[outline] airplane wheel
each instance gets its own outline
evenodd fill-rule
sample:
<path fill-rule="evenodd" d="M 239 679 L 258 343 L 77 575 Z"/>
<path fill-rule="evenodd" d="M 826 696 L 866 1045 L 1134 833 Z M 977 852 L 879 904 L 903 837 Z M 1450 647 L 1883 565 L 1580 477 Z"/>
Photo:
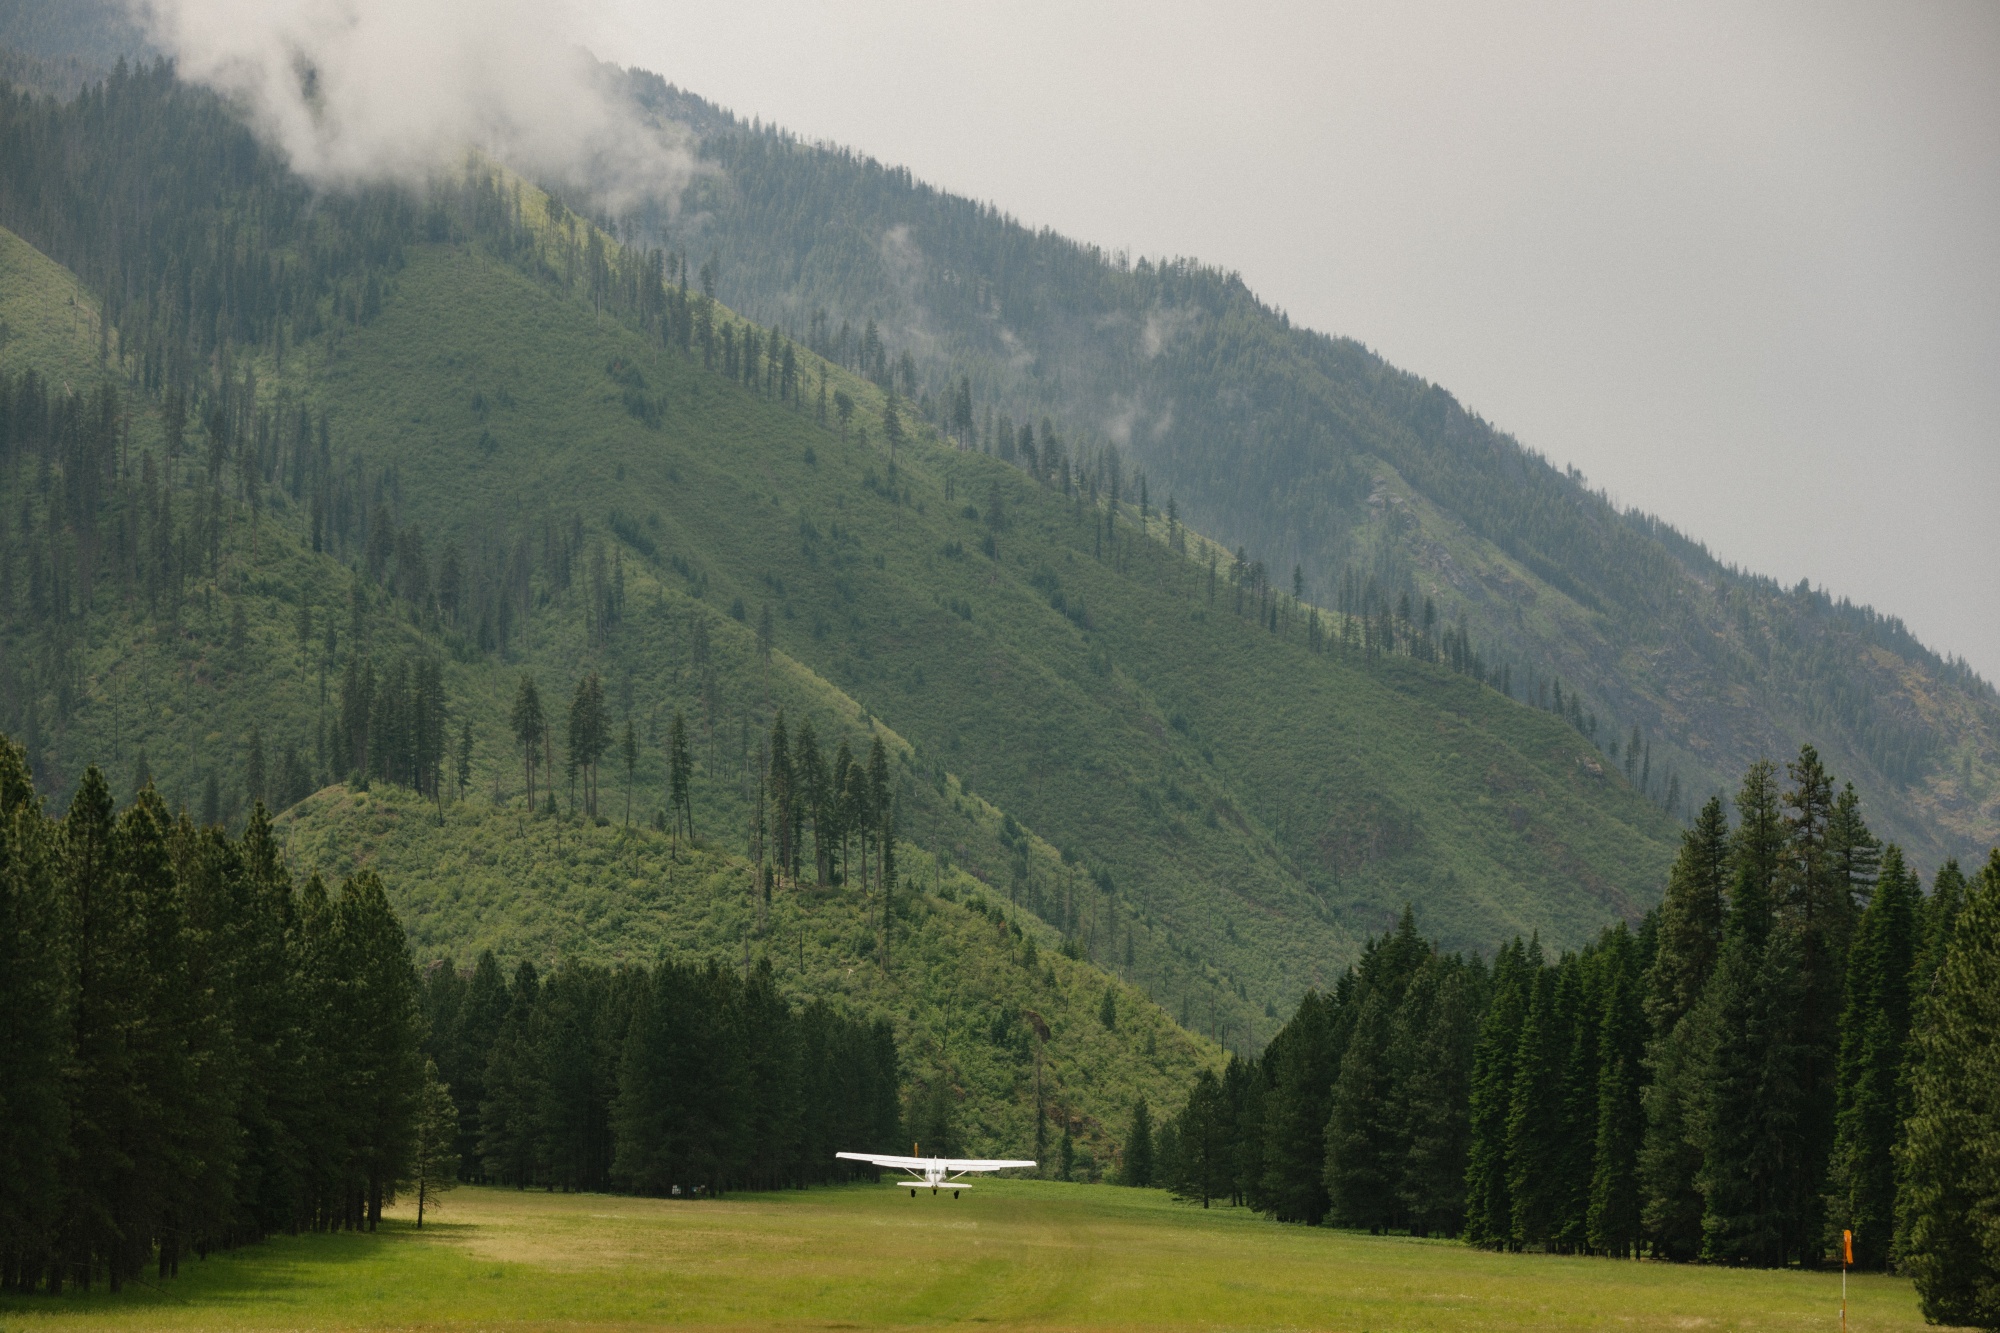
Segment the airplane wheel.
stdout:
<path fill-rule="evenodd" d="M 954 1191 L 953 1196 L 956 1200 L 959 1196 L 959 1191 Z"/>
<path fill-rule="evenodd" d="M 914 1189 L 910 1189 L 910 1197 L 916 1197 L 917 1191 Z"/>

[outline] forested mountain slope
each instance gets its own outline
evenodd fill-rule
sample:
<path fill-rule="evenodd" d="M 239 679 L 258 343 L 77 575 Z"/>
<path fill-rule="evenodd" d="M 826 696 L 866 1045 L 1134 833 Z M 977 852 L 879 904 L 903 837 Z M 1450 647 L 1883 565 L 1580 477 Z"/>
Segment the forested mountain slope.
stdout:
<path fill-rule="evenodd" d="M 518 809 L 526 772 L 510 710 L 523 675 L 535 676 L 555 726 L 535 757 L 563 800 L 623 821 L 622 728 L 631 722 L 635 817 L 661 812 L 673 715 L 688 719 L 695 827 L 714 851 L 776 860 L 782 880 L 837 884 L 847 843 L 815 865 L 841 815 L 778 783 L 774 727 L 783 709 L 806 785 L 885 744 L 900 845 L 945 859 L 1194 1026 L 1242 1047 L 1410 902 L 1427 932 L 1471 948 L 1520 931 L 1576 943 L 1657 897 L 1673 826 L 1560 717 L 1507 700 L 1449 633 L 1423 631 L 1387 656 L 1257 581 L 1219 576 L 1215 549 L 1144 502 L 1116 501 L 1117 456 L 1081 447 L 1033 476 L 905 420 L 877 387 L 691 290 L 684 259 L 622 247 L 558 203 L 478 163 L 419 198 L 391 191 L 315 197 L 262 152 L 220 103 L 156 71 L 124 76 L 68 106 L 11 99 L 0 110 L 0 218 L 73 267 L 104 305 L 73 321 L 71 355 L 99 356 L 118 401 L 78 381 L 10 381 L 7 533 L 0 725 L 25 738 L 46 783 L 65 788 L 88 757 L 150 768 L 171 796 L 225 815 L 254 788 L 282 804 L 355 773 L 440 792 L 470 724 L 469 787 L 500 809 Z M 449 915 L 431 928 L 439 947 L 604 948 L 604 932 L 539 934 L 526 885 L 517 916 Z M 78 285 L 51 268 L 6 296 L 26 328 Z M 571 745 L 568 704 L 594 675 L 604 736 Z M 823 764 L 804 762 L 807 722 Z"/>
<path fill-rule="evenodd" d="M 2000 835 L 2000 705 L 1990 684 L 1924 647 L 1894 618 L 1722 564 L 1691 538 L 1613 502 L 1464 408 L 1443 388 L 1391 367 L 1359 343 L 1295 326 L 1230 275 L 1190 261 L 1137 261 L 1018 224 L 996 209 L 938 191 L 863 156 L 746 125 L 695 96 L 633 71 L 632 95 L 655 116 L 694 127 L 710 171 L 696 175 L 678 211 L 645 219 L 668 242 L 714 260 L 721 295 L 755 317 L 806 331 L 811 345 L 929 402 L 934 415 L 980 448 L 1013 457 L 1012 423 L 1052 420 L 1060 433 L 1121 446 L 1159 501 L 1171 494 L 1192 523 L 1265 564 L 1286 587 L 1296 567 L 1308 599 L 1341 611 L 1432 599 L 1446 623 L 1463 623 L 1517 697 L 1546 700 L 1554 687 L 1577 693 L 1601 749 L 1678 816 L 1757 757 L 1789 754 L 1809 740 L 1870 793 L 1875 825 L 1927 860 L 1979 851 Z"/>
<path fill-rule="evenodd" d="M 148 780 L 199 817 L 238 825 L 253 797 L 285 809 L 276 825 L 291 869 L 339 878 L 367 868 L 382 873 L 422 964 L 468 966 L 483 948 L 557 972 L 568 963 L 716 962 L 732 970 L 768 963 L 786 996 L 892 1021 L 902 1047 L 909 1124 L 937 1147 L 1018 1151 L 1041 1135 L 1051 1158 L 1066 1123 L 1076 1131 L 1078 1173 L 1094 1174 L 1115 1164 L 1115 1131 L 1137 1096 L 1160 1101 L 1219 1052 L 1084 955 L 1096 922 L 1070 938 L 905 837 L 899 894 L 886 906 L 877 885 L 778 884 L 765 896 L 737 825 L 719 828 L 712 793 L 742 776 L 699 731 L 692 799 L 696 844 L 653 825 L 664 795 L 665 736 L 649 726 L 637 781 L 605 780 L 600 815 L 526 811 L 503 715 L 523 657 L 472 653 L 437 616 L 412 616 L 407 583 L 417 565 L 406 544 L 385 580 L 373 581 L 312 546 L 312 512 L 279 485 L 251 501 L 172 455 L 159 412 L 96 364 L 98 313 L 70 275 L 10 232 L 0 232 L 0 316 L 21 332 L 0 354 L 0 475 L 10 502 L 0 544 L 0 730 L 25 740 L 60 812 L 90 759 L 104 762 L 122 802 Z M 757 669 L 763 698 L 800 723 L 867 735 L 856 707 L 781 657 Z M 954 792 L 953 805 L 998 834 L 1002 817 L 976 798 Z M 1053 849 L 1020 832 L 1014 842 L 1038 869 L 1061 864 Z M 542 674 L 560 734 L 566 686 Z M 923 806 L 905 756 L 892 781 Z M 103 481 L 89 517 L 78 513 L 77 491 Z M 357 710 L 356 673 L 376 675 L 373 696 Z"/>

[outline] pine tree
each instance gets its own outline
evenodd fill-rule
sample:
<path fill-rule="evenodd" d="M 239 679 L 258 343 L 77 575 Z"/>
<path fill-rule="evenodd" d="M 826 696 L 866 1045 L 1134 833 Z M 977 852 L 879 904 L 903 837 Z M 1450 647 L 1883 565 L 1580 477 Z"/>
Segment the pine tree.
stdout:
<path fill-rule="evenodd" d="M 269 795 L 263 741 L 260 727 L 253 726 L 248 737 L 244 770 L 246 803 L 266 800 Z"/>
<path fill-rule="evenodd" d="M 1930 996 L 1922 1008 L 1908 1118 L 1896 1160 L 1901 1179 L 1898 1197 L 1899 1264 L 1914 1278 L 1925 1316 L 1935 1322 L 2000 1328 L 2000 1226 L 1995 1225 L 1995 1200 L 2000 1198 L 2000 851 L 1995 851 L 1969 893 L 1943 955 Z"/>
<path fill-rule="evenodd" d="M 396 1182 L 406 1177 L 417 1107 L 422 1093 L 422 1063 L 417 1045 L 418 984 L 405 933 L 391 910 L 380 877 L 366 870 L 343 884 L 337 908 L 337 930 L 346 974 L 341 1015 L 355 1037 L 351 1109 L 357 1133 L 351 1149 L 355 1179 L 364 1192 L 365 1222 L 371 1232 L 379 1223 L 383 1205 L 393 1194 Z"/>
<path fill-rule="evenodd" d="M 1553 1245 L 1563 1222 L 1566 1203 L 1563 1158 L 1567 1140 L 1563 1075 L 1570 1041 L 1558 987 L 1560 969 L 1537 968 L 1516 1043 L 1513 1082 L 1506 1123 L 1507 1189 L 1512 1209 L 1510 1238 L 1516 1248 Z"/>
<path fill-rule="evenodd" d="M 1690 828 L 1683 833 L 1681 847 L 1669 875 L 1666 894 L 1659 910 L 1658 948 L 1646 981 L 1645 1011 L 1656 1039 L 1664 1037 L 1692 1010 L 1713 971 L 1722 940 L 1725 905 L 1730 867 L 1729 831 L 1720 796 L 1709 799 Z"/>
<path fill-rule="evenodd" d="M 1607 932 L 1606 938 L 1580 954 L 1570 956 L 1558 970 L 1557 1012 L 1567 1040 L 1561 1068 L 1561 1147 L 1558 1155 L 1559 1181 L 1555 1193 L 1558 1219 L 1552 1243 L 1562 1253 L 1586 1252 L 1594 1177 L 1603 1067 L 1598 1046 L 1609 974 L 1618 961 L 1611 952 L 1618 947 L 1618 932 Z M 1628 932 L 1622 943 L 1630 947 Z"/>
<path fill-rule="evenodd" d="M 1638 1166 L 1643 1194 L 1643 1225 L 1656 1255 L 1686 1261 L 1700 1254 L 1702 1199 L 1695 1185 L 1702 1158 L 1692 1136 L 1690 1116 L 1698 1078 L 1692 1029 L 1687 1021 L 1712 977 L 1722 944 L 1726 893 L 1732 874 L 1729 828 L 1719 796 L 1708 800 L 1683 839 L 1659 913 L 1657 950 L 1646 980 L 1645 1009 L 1652 1033 L 1646 1049 L 1645 1128 Z"/>
<path fill-rule="evenodd" d="M 1279 1220 L 1318 1224 L 1329 1205 L 1324 1182 L 1326 1158 L 1325 1132 L 1329 1117 L 1329 1101 L 1340 1058 L 1334 997 L 1308 990 L 1292 1019 L 1267 1048 L 1264 1058 L 1271 1080 L 1264 1104 L 1264 1153 L 1262 1194 Z M 1182 1128 L 1182 1152 L 1193 1152 L 1197 1145 Z M 1216 1181 L 1204 1177 L 1204 1183 L 1212 1187 Z M 1203 1198 L 1217 1191 L 1205 1188 Z"/>
<path fill-rule="evenodd" d="M 828 777 L 811 722 L 807 720 L 799 725 L 795 742 L 796 754 L 794 762 L 798 802 L 802 816 L 812 823 L 814 851 L 814 883 L 822 888 L 830 882 L 833 833 L 829 818 L 831 804 Z"/>
<path fill-rule="evenodd" d="M 532 812 L 535 807 L 535 777 L 537 753 L 544 735 L 545 717 L 536 687 L 532 676 L 524 674 L 517 690 L 510 717 L 511 724 L 517 743 L 521 745 L 524 757 L 524 785 L 527 809 Z"/>
<path fill-rule="evenodd" d="M 62 951 L 70 1031 L 64 1081 L 69 1148 L 74 1166 L 65 1183 L 63 1214 L 54 1244 L 60 1276 L 51 1276 L 52 1290 L 65 1280 L 87 1285 L 93 1268 L 107 1260 L 114 1289 L 134 1271 L 129 1256 L 120 1253 L 119 1204 L 131 1197 L 135 1165 L 128 1154 L 142 1145 L 146 1090 L 137 1084 L 130 1035 L 144 1023 L 145 989 L 130 879 L 119 870 L 110 796 L 95 768 L 87 769 L 60 827 L 56 862 L 66 939 Z M 142 874 L 158 873 L 156 865 L 143 868 Z"/>
<path fill-rule="evenodd" d="M 426 1211 L 437 1207 L 438 1197 L 457 1183 L 457 1141 L 460 1128 L 457 1110 L 448 1085 L 439 1080 L 436 1062 L 426 1059 L 421 1090 L 417 1106 L 407 1187 L 415 1192 L 417 1207 L 416 1227 L 422 1228 Z"/>
<path fill-rule="evenodd" d="M 1913 983 L 1917 1004 L 1920 1010 L 1931 991 L 1967 896 L 1967 881 L 1956 859 L 1946 859 L 1934 877 L 1931 893 L 1920 903 L 1919 945 L 1916 977 Z"/>
<path fill-rule="evenodd" d="M 1402 1083 L 1408 1148 L 1400 1190 L 1409 1225 L 1419 1235 L 1458 1235 L 1464 1224 L 1471 1133 L 1469 1112 L 1475 1048 L 1487 999 L 1484 969 L 1454 957 L 1426 963 L 1436 974 L 1434 982 L 1416 978 L 1398 1011 L 1390 1061 Z M 1435 995 L 1425 1003 L 1415 1002 L 1433 989 Z"/>
<path fill-rule="evenodd" d="M 1765 1113 L 1797 1126 L 1786 1169 L 1784 1209 L 1796 1231 L 1793 1252 L 1806 1262 L 1816 1262 L 1826 1249 L 1827 1168 L 1834 1148 L 1840 1039 L 1839 1022 L 1843 998 L 1845 966 L 1854 930 L 1853 852 L 1872 841 L 1856 810 L 1842 816 L 1841 838 L 1851 845 L 1836 849 L 1834 842 L 1837 803 L 1833 783 L 1811 744 L 1787 768 L 1793 784 L 1785 796 L 1786 856 L 1781 880 L 1784 918 L 1798 934 L 1800 1003 L 1783 1018 L 1796 1032 L 1798 1070 L 1794 1101 L 1789 1105 L 1773 1104 L 1774 1087 L 1765 1094 Z"/>
<path fill-rule="evenodd" d="M 573 696 L 568 716 L 567 735 L 568 759 L 575 776 L 581 777 L 584 788 L 584 811 L 593 821 L 598 815 L 597 766 L 610 741 L 607 716 L 605 712 L 600 678 L 596 672 L 589 672 L 581 679 Z"/>
<path fill-rule="evenodd" d="M 1870 897 L 1881 865 L 1883 846 L 1868 828 L 1861 814 L 1859 796 L 1849 781 L 1835 800 L 1828 822 L 1827 849 L 1835 879 L 1845 885 L 1850 901 L 1865 903 Z"/>
<path fill-rule="evenodd" d="M 676 840 L 684 829 L 690 844 L 694 835 L 691 808 L 692 765 L 689 750 L 687 726 L 684 714 L 677 707 L 670 722 L 668 752 L 669 804 Z"/>
<path fill-rule="evenodd" d="M 0 1080 L 0 1272 L 8 1286 L 33 1282 L 32 1265 L 45 1259 L 62 1203 L 60 1174 L 67 1138 L 62 958 L 57 937 L 58 906 L 54 840 L 35 793 L 22 749 L 0 736 L 0 1015 L 0 1068 L 7 1072 Z"/>
<path fill-rule="evenodd" d="M 1167 1183 L 1170 1190 L 1184 1198 L 1199 1199 L 1205 1209 L 1216 1198 L 1229 1196 L 1231 1171 L 1231 1123 L 1221 1082 L 1211 1070 L 1202 1069 L 1175 1126 L 1175 1171 Z"/>
<path fill-rule="evenodd" d="M 770 739 L 767 786 L 771 808 L 771 831 L 775 863 L 779 876 L 795 878 L 797 859 L 797 801 L 794 772 L 783 710 L 779 709 L 775 718 Z"/>
<path fill-rule="evenodd" d="M 638 750 L 635 730 L 632 721 L 628 718 L 625 724 L 621 745 L 621 755 L 625 770 L 625 810 L 624 823 L 628 829 L 631 823 L 631 810 L 632 790 L 635 778 Z"/>
<path fill-rule="evenodd" d="M 1789 1083 L 1777 1021 L 1794 996 L 1798 956 L 1791 932 L 1773 930 L 1785 844 L 1773 764 L 1761 760 L 1749 769 L 1737 797 L 1739 825 L 1733 841 L 1731 908 L 1717 968 L 1689 1021 L 1695 1025 L 1687 1084 L 1689 1092 L 1688 1131 L 1702 1162 L 1695 1181 L 1703 1200 L 1702 1256 L 1712 1261 L 1778 1264 L 1785 1258 L 1782 1207 L 1785 1127 L 1763 1114 L 1767 1088 Z"/>
<path fill-rule="evenodd" d="M 1691 1117 L 1703 1164 L 1696 1181 L 1704 1199 L 1703 1257 L 1712 1262 L 1781 1266 L 1800 1253 L 1806 1241 L 1805 1221 L 1796 1208 L 1797 1124 L 1786 1117 L 1801 1098 L 1805 1060 L 1799 1012 L 1804 1001 L 1799 930 L 1788 924 L 1766 927 L 1760 948 L 1751 929 L 1737 928 L 1724 946 L 1723 958 L 1695 1016 L 1699 1029 L 1698 1111 Z"/>
<path fill-rule="evenodd" d="M 1836 1114 L 1828 1224 L 1831 1231 L 1852 1230 L 1857 1266 L 1883 1268 L 1891 1255 L 1896 1189 L 1893 1150 L 1906 1111 L 1903 1078 L 1911 1020 L 1910 986 L 1915 967 L 1917 891 L 1905 870 L 1900 849 L 1891 843 L 1882 857 L 1871 902 L 1862 915 L 1852 944 L 1846 975 L 1846 996 L 1841 1015 Z"/>
<path fill-rule="evenodd" d="M 1338 1225 L 1368 1228 L 1377 1233 L 1400 1222 L 1400 1189 L 1406 1146 L 1403 1135 L 1405 1125 L 1390 1059 L 1395 1000 L 1386 988 L 1372 988 L 1360 1005 L 1340 1059 L 1330 1094 L 1323 1169 L 1331 1219 Z"/>
<path fill-rule="evenodd" d="M 1512 1248 L 1514 1227 L 1508 1135 L 1520 1035 L 1540 965 L 1538 942 L 1531 949 L 1517 937 L 1496 956 L 1491 1001 L 1483 1018 L 1474 1052 L 1469 1106 L 1470 1138 L 1466 1184 L 1466 1240 L 1490 1248 Z"/>
<path fill-rule="evenodd" d="M 1620 925 L 1606 959 L 1608 971 L 1599 1021 L 1594 1156 L 1586 1239 L 1593 1252 L 1617 1256 L 1636 1255 L 1641 1243 L 1642 1200 L 1638 1158 L 1646 1122 L 1641 1101 L 1646 1030 L 1636 969 L 1636 946 Z"/>
<path fill-rule="evenodd" d="M 1136 1187 L 1150 1187 L 1154 1182 L 1154 1155 L 1150 1108 L 1145 1098 L 1141 1097 L 1134 1105 L 1124 1147 L 1123 1166 L 1123 1184 Z"/>
<path fill-rule="evenodd" d="M 448 1073 L 460 1114 L 461 1129 L 456 1148 L 460 1169 L 476 1180 L 486 1180 L 481 1154 L 482 1105 L 486 1095 L 486 1070 L 510 1006 L 507 985 L 492 950 L 481 952 L 465 983 L 449 1066 L 441 1072 Z"/>
<path fill-rule="evenodd" d="M 541 1101 L 541 1067 L 530 1026 L 540 995 L 540 976 L 532 964 L 524 960 L 517 967 L 508 994 L 507 1010 L 494 1039 L 485 1073 L 485 1096 L 480 1105 L 480 1153 L 487 1178 L 520 1187 L 537 1182 L 539 1162 L 535 1117 Z"/>
<path fill-rule="evenodd" d="M 897 393 L 891 389 L 885 397 L 882 419 L 884 437 L 890 446 L 892 461 L 894 457 L 894 451 L 904 443 L 905 435 Z"/>

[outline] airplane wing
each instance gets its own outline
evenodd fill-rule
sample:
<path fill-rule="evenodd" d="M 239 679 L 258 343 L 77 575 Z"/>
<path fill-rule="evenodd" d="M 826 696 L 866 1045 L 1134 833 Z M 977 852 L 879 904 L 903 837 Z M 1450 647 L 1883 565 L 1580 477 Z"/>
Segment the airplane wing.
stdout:
<path fill-rule="evenodd" d="M 997 1159 L 937 1159 L 920 1157 L 858 1153 L 842 1151 L 835 1154 L 837 1158 L 862 1162 L 885 1168 L 920 1172 L 936 1164 L 950 1172 L 983 1172 L 1014 1168 L 1033 1168 L 1037 1163 L 1031 1160 Z"/>
<path fill-rule="evenodd" d="M 930 1164 L 930 1159 L 905 1156 L 871 1154 L 841 1151 L 835 1154 L 836 1158 L 861 1162 L 892 1169 L 920 1171 Z"/>

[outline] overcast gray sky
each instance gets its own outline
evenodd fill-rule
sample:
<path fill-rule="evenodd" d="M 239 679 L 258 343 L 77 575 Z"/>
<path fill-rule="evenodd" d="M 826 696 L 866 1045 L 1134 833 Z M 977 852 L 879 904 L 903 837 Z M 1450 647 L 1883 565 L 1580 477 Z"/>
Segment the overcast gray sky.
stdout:
<path fill-rule="evenodd" d="M 1313 327 L 1354 337 L 1439 384 L 1522 441 L 1708 543 L 1719 556 L 1792 583 L 1802 577 L 1905 618 L 1926 641 L 2000 680 L 2000 3 L 1515 3 L 1104 3 L 1045 0 L 976 6 L 873 0 L 836 6 L 794 0 L 668 6 L 653 0 L 585 0 L 585 37 L 601 56 L 644 66 L 741 113 L 856 147 L 949 189 L 995 202 L 1027 223 L 1139 254 L 1185 254 L 1240 271 L 1258 292 Z"/>

